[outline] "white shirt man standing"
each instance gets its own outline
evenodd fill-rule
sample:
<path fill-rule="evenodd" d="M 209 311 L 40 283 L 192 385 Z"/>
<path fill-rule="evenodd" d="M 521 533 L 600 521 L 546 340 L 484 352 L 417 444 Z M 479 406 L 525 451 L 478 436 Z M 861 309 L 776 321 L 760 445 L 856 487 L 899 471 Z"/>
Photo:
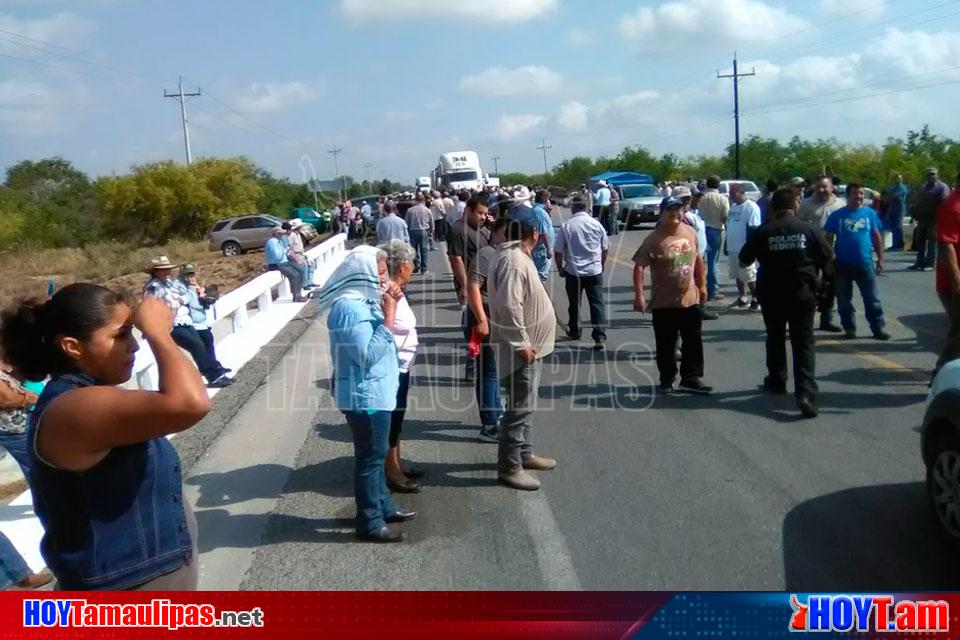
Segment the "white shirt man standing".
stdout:
<path fill-rule="evenodd" d="M 581 335 L 579 317 L 581 296 L 586 292 L 593 327 L 592 334 L 596 350 L 603 349 L 606 339 L 605 306 L 603 292 L 603 273 L 609 246 L 609 238 L 603 226 L 587 212 L 585 199 L 578 195 L 570 202 L 573 216 L 563 224 L 557 237 L 554 252 L 558 269 L 565 279 L 569 316 L 567 335 L 571 340 L 579 340 Z"/>
<path fill-rule="evenodd" d="M 749 236 L 761 225 L 761 214 L 759 206 L 747 197 L 743 185 L 738 182 L 730 185 L 730 196 L 733 203 L 730 208 L 726 225 L 727 239 L 727 249 L 729 261 L 729 277 L 737 282 L 738 298 L 731 306 L 736 307 L 749 307 L 751 311 L 759 311 L 760 307 L 756 292 L 757 263 L 741 266 L 738 257 Z M 751 298 L 748 304 L 746 297 L 748 288 Z"/>

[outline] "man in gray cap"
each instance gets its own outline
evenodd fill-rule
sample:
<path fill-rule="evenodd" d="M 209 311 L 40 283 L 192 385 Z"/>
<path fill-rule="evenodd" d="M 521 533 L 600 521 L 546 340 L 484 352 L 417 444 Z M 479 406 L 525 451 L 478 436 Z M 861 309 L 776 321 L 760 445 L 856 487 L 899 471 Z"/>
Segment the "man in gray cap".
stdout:
<path fill-rule="evenodd" d="M 531 255 L 539 240 L 537 217 L 532 208 L 519 203 L 508 211 L 507 241 L 499 245 L 496 262 L 490 266 L 487 283 L 490 303 L 491 341 L 497 346 L 497 365 L 506 404 L 499 431 L 498 478 L 501 483 L 516 489 L 534 491 L 540 488 L 540 481 L 527 470 L 551 470 L 557 465 L 555 460 L 535 455 L 532 444 L 532 416 L 536 406 L 543 359 L 554 351 L 556 320 L 552 302 L 542 283 Z"/>
<path fill-rule="evenodd" d="M 938 169 L 932 167 L 927 170 L 925 183 L 917 191 L 913 202 L 912 217 L 917 226 L 914 237 L 914 249 L 917 253 L 916 262 L 907 269 L 914 271 L 924 271 L 929 268 L 933 268 L 936 262 L 936 218 L 938 209 L 950 194 L 950 187 L 939 179 Z"/>

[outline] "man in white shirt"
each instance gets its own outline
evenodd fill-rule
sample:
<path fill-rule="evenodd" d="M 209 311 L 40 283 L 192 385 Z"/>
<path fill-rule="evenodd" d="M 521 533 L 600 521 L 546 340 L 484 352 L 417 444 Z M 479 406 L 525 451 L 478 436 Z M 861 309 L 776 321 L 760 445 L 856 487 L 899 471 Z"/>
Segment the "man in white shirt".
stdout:
<path fill-rule="evenodd" d="M 568 300 L 569 322 L 567 334 L 570 339 L 579 340 L 581 336 L 579 318 L 580 302 L 583 292 L 586 292 L 593 327 L 592 334 L 596 350 L 602 350 L 606 340 L 605 304 L 603 294 L 603 272 L 609 246 L 608 234 L 601 224 L 587 212 L 585 199 L 578 195 L 571 200 L 573 216 L 563 224 L 557 237 L 554 252 L 558 269 L 565 279 Z"/>
<path fill-rule="evenodd" d="M 436 192 L 430 204 L 430 210 L 433 216 L 434 222 L 434 236 L 430 241 L 430 246 L 431 250 L 435 250 L 434 239 L 438 242 L 446 240 L 446 231 L 447 227 L 446 222 L 446 208 L 444 204 L 442 195 Z"/>
<path fill-rule="evenodd" d="M 598 188 L 594 196 L 593 203 L 593 217 L 599 219 L 605 230 L 609 233 L 608 219 L 611 201 L 611 192 L 606 182 L 602 180 L 598 182 Z"/>
<path fill-rule="evenodd" d="M 729 262 L 729 277 L 736 280 L 739 298 L 730 306 L 737 307 L 749 307 L 751 311 L 760 311 L 760 306 L 756 294 L 757 264 L 753 263 L 744 267 L 740 266 L 739 255 L 750 234 L 761 226 L 761 212 L 759 206 L 747 197 L 743 185 L 738 182 L 730 185 L 730 197 L 733 203 L 730 207 L 726 224 L 727 250 Z M 748 304 L 746 297 L 748 288 L 751 298 Z"/>

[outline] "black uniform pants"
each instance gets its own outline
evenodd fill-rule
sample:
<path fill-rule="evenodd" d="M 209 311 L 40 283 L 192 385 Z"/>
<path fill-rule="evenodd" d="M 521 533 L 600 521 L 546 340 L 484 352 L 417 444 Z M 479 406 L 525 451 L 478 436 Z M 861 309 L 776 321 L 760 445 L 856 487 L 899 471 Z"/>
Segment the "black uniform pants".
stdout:
<path fill-rule="evenodd" d="M 682 357 L 680 366 L 681 382 L 702 378 L 704 373 L 704 357 L 702 339 L 702 317 L 699 305 L 686 308 L 655 309 L 651 312 L 656 344 L 656 358 L 661 384 L 672 385 L 677 372 L 675 356 L 678 334 L 682 342 Z"/>
<path fill-rule="evenodd" d="M 814 308 L 792 307 L 783 308 L 773 304 L 763 304 L 762 311 L 767 333 L 766 346 L 766 360 L 770 383 L 786 383 L 788 379 L 786 349 L 786 329 L 788 325 L 792 349 L 795 395 L 798 399 L 803 396 L 814 397 L 818 389 L 815 379 L 815 367 Z"/>

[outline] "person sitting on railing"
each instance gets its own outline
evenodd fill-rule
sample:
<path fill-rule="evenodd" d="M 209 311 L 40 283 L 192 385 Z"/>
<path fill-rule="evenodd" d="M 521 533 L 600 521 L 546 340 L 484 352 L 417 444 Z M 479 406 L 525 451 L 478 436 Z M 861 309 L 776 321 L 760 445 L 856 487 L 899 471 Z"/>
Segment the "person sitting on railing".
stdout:
<path fill-rule="evenodd" d="M 291 261 L 301 272 L 303 287 L 304 290 L 309 290 L 316 287 L 313 283 L 314 267 L 305 253 L 304 239 L 301 230 L 304 224 L 302 220 L 298 219 L 293 219 L 283 225 L 284 229 L 288 232 L 288 256 Z"/>
<path fill-rule="evenodd" d="M 279 226 L 274 229 L 273 236 L 265 243 L 265 253 L 268 271 L 278 271 L 288 279 L 293 297 L 293 302 L 307 302 L 302 293 L 303 278 L 300 269 L 290 262 L 288 255 L 289 245 L 287 241 L 288 231 Z"/>
<path fill-rule="evenodd" d="M 214 361 L 219 362 L 216 352 L 214 335 L 211 328 L 207 311 L 216 301 L 215 284 L 209 289 L 201 285 L 197 278 L 195 266 L 189 262 L 180 267 L 180 281 L 188 290 L 188 297 L 187 304 L 193 325 L 207 350 L 209 357 Z M 221 365 L 224 374 L 230 373 L 232 370 Z"/>
<path fill-rule="evenodd" d="M 143 288 L 143 297 L 153 297 L 161 299 L 169 308 L 174 317 L 171 335 L 178 346 L 189 352 L 201 373 L 206 379 L 208 388 L 222 388 L 232 384 L 232 380 L 226 375 L 228 371 L 215 357 L 211 357 L 203 338 L 199 334 L 194 326 L 189 307 L 190 292 L 187 286 L 175 277 L 178 267 L 170 262 L 166 256 L 161 256 L 152 260 L 151 267 L 146 271 L 152 276 Z"/>

